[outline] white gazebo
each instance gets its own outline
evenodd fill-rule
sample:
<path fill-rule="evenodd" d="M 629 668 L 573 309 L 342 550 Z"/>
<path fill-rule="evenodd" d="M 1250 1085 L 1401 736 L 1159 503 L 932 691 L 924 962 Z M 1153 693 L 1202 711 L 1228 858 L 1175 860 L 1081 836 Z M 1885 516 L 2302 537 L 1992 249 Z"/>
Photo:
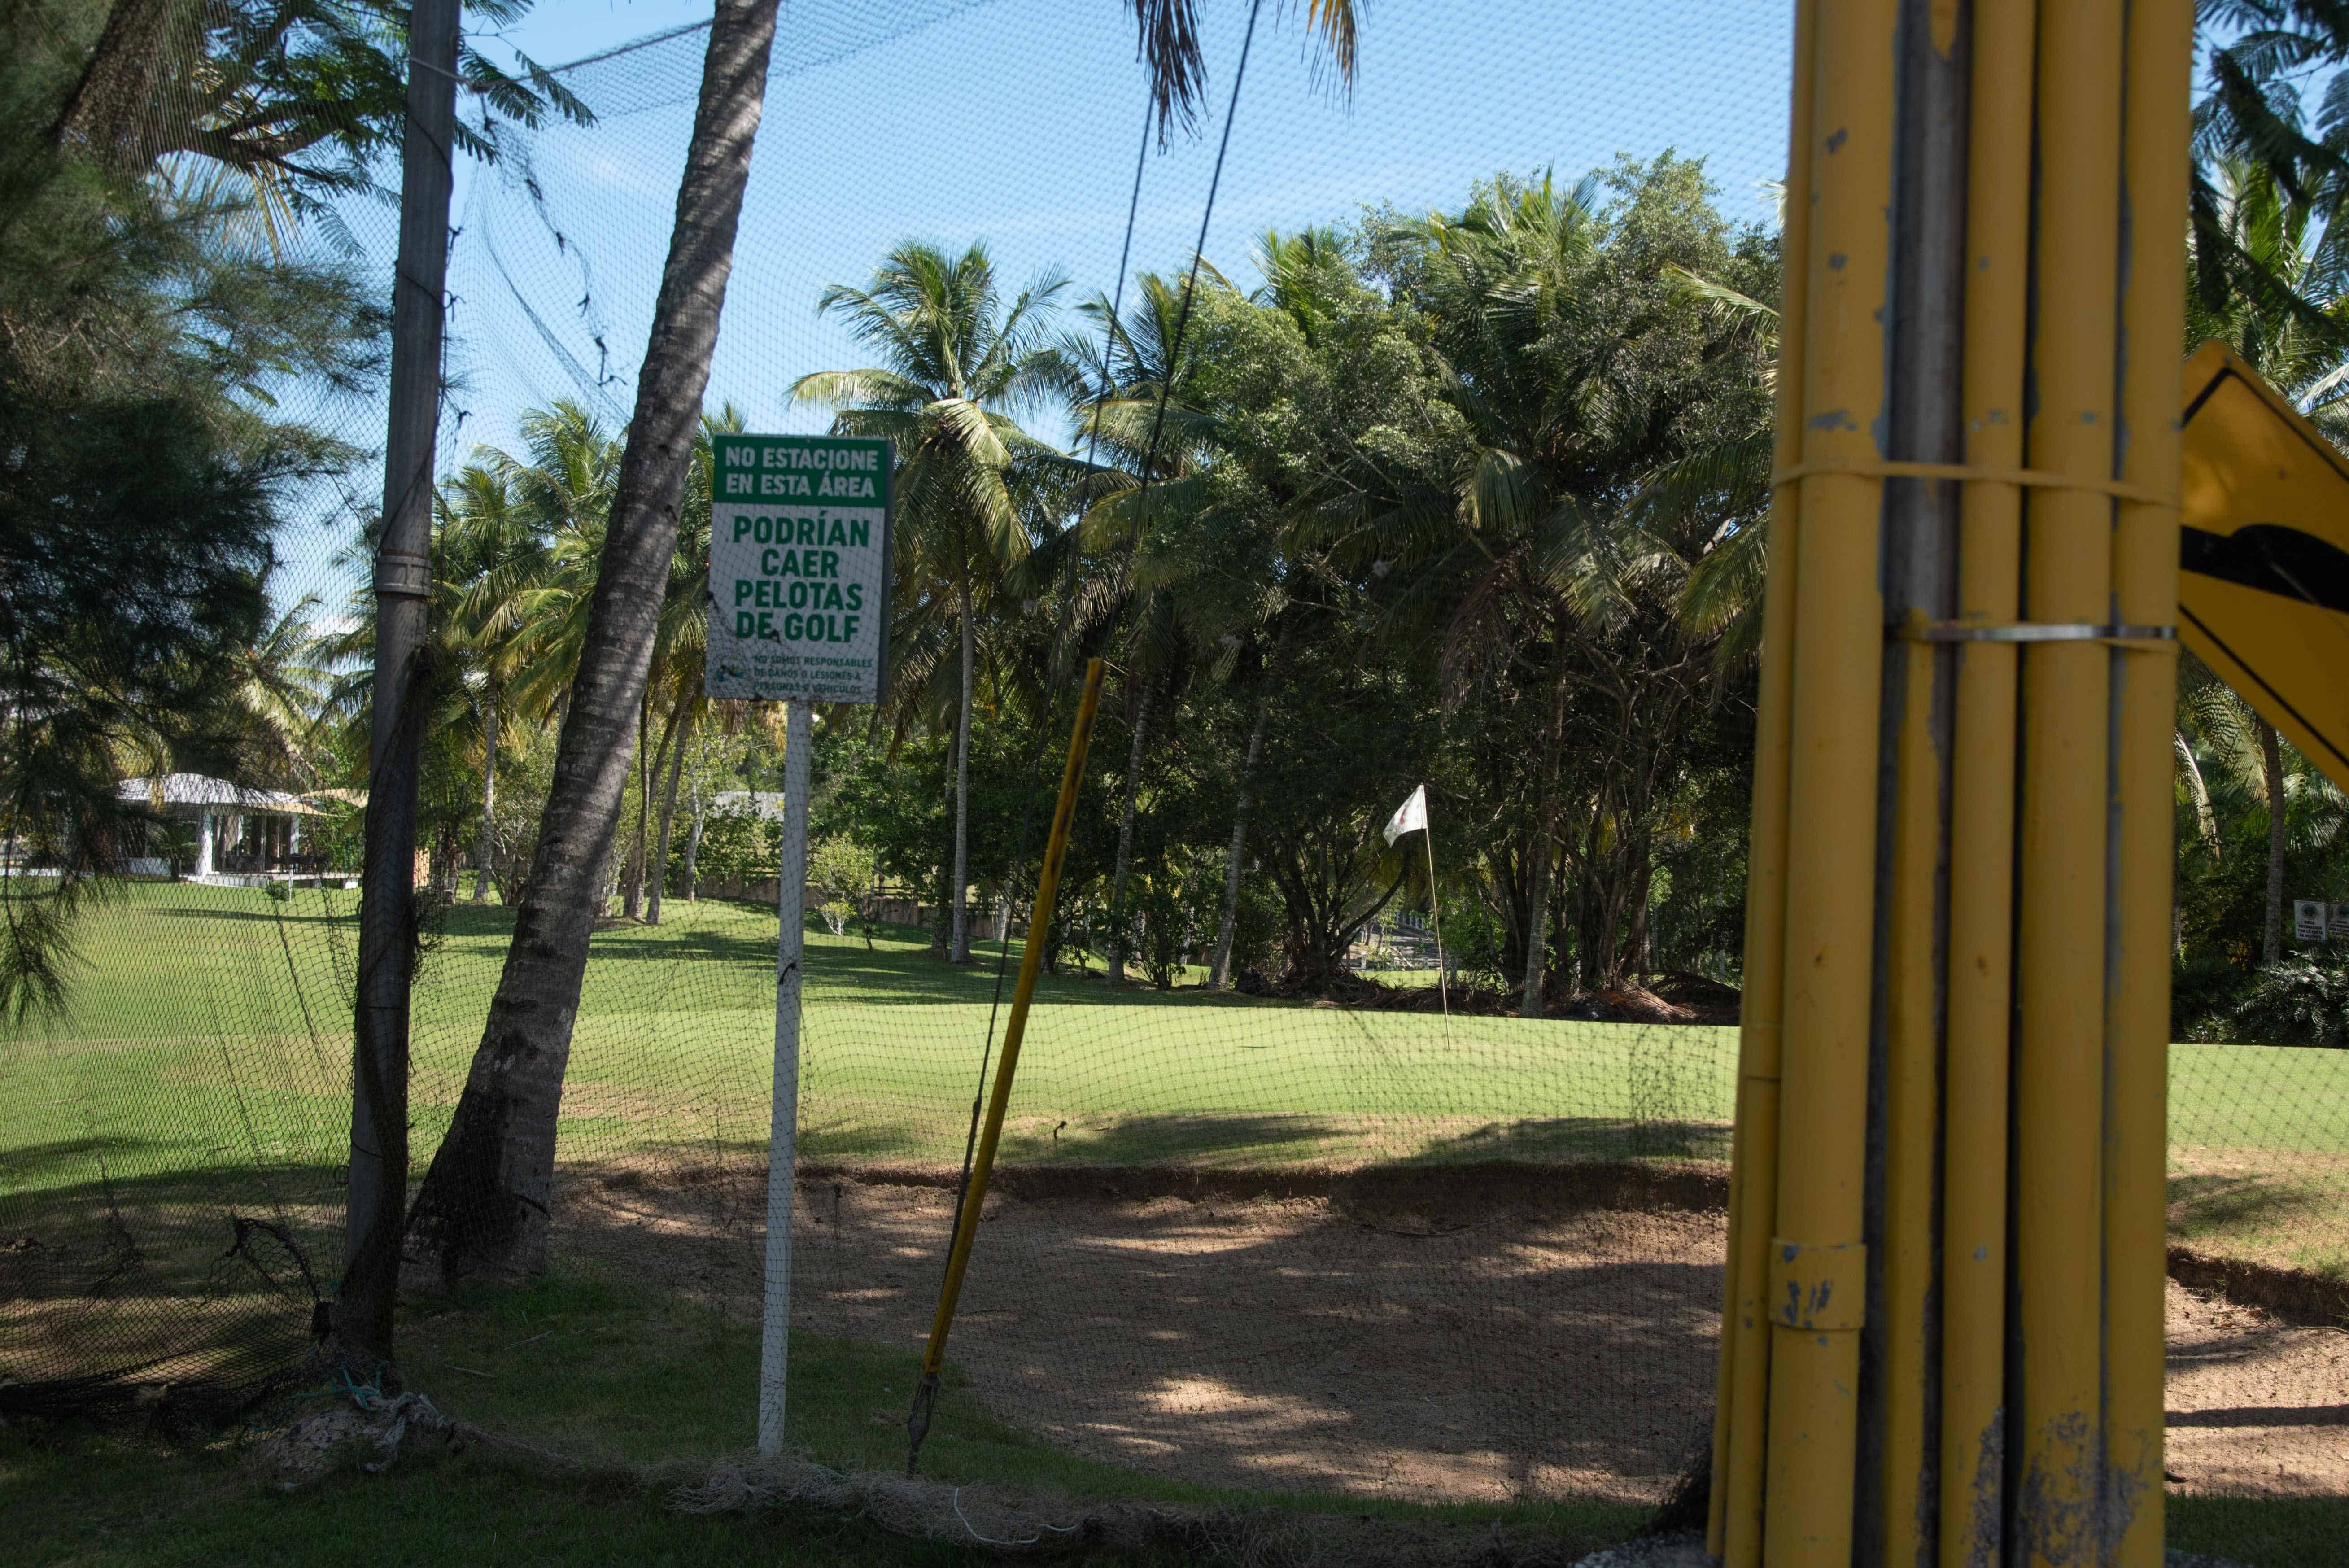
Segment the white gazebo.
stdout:
<path fill-rule="evenodd" d="M 123 801 L 141 805 L 169 818 L 195 823 L 198 851 L 189 881 L 244 886 L 299 869 L 293 864 L 301 854 L 303 817 L 319 815 L 319 809 L 296 795 L 280 791 L 254 788 L 196 774 L 175 773 L 159 778 L 125 780 L 119 789 Z"/>

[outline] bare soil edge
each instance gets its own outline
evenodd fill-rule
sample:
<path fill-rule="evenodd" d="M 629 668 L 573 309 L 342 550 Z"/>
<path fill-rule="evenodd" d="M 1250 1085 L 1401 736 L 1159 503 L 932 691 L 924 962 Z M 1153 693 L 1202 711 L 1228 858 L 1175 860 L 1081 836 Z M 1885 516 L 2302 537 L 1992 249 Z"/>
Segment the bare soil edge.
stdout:
<path fill-rule="evenodd" d="M 1695 1212 L 1724 1211 L 1729 1193 L 1729 1168 L 1720 1162 L 1592 1161 L 1554 1165 L 1499 1162 L 1453 1165 L 1221 1168 L 1080 1164 L 998 1167 L 990 1178 L 990 1190 L 1030 1202 L 1138 1202 L 1168 1197 L 1187 1201 L 1321 1199 L 1340 1211 L 1369 1217 L 1400 1211 L 1433 1220 L 1452 1212 L 1465 1218 L 1529 1209 L 1547 1212 L 1674 1210 Z M 865 1185 L 955 1189 L 961 1173 L 951 1168 L 802 1162 L 798 1178 L 802 1184 L 841 1180 Z"/>
<path fill-rule="evenodd" d="M 1030 1202 L 1137 1202 L 1169 1197 L 1190 1201 L 1320 1199 L 1340 1212 L 1371 1221 L 1400 1217 L 1441 1227 L 1448 1219 L 1466 1222 L 1493 1212 L 1533 1210 L 1557 1214 L 1600 1210 L 1720 1212 L 1728 1207 L 1730 1168 L 1719 1161 L 1648 1162 L 1626 1160 L 1546 1165 L 1515 1162 L 1401 1166 L 1221 1168 L 1077 1164 L 999 1167 L 990 1178 L 993 1190 Z M 2237 1304 L 2259 1308 L 2288 1323 L 2315 1326 L 2349 1326 L 2349 1282 L 2317 1273 L 2230 1258 L 2173 1244 L 2166 1251 L 2168 1275 L 2190 1289 L 2216 1292 Z M 954 1189 L 961 1174 L 952 1168 L 809 1162 L 798 1169 L 801 1182 L 853 1181 L 863 1185 Z"/>
<path fill-rule="evenodd" d="M 2238 1305 L 2258 1308 L 2287 1322 L 2312 1326 L 2349 1326 L 2349 1282 L 2309 1272 L 2266 1265 L 2203 1252 L 2174 1244 L 2167 1251 L 2168 1275 L 2191 1290 L 2216 1292 Z"/>

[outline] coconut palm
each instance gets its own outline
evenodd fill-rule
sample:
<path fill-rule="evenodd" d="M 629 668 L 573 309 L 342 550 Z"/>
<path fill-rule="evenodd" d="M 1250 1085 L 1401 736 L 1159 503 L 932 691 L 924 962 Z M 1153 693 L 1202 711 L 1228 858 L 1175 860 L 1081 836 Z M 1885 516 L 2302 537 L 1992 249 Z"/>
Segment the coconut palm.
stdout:
<path fill-rule="evenodd" d="M 1730 262 L 1728 240 L 1678 222 L 1702 208 L 1702 176 L 1692 165 L 1667 159 L 1646 175 L 1633 202 L 1654 204 L 1657 229 L 1681 237 L 1648 244 L 1636 205 L 1601 216 L 1595 180 L 1567 190 L 1548 179 L 1492 181 L 1464 211 L 1395 225 L 1382 236 L 1402 294 L 1425 314 L 1444 402 L 1460 432 L 1440 474 L 1392 476 L 1368 460 L 1319 521 L 1347 560 L 1406 568 L 1400 599 L 1442 619 L 1440 671 L 1448 703 L 1512 670 L 1527 672 L 1539 692 L 1531 814 L 1523 861 L 1506 875 L 1524 944 L 1523 1012 L 1539 1016 L 1547 960 L 1547 913 L 1561 846 L 1578 873 L 1583 956 L 1601 982 L 1619 981 L 1634 960 L 1656 794 L 1666 787 L 1678 744 L 1707 701 L 1698 673 L 1711 667 L 1719 629 L 1694 628 L 1675 616 L 1698 565 L 1733 534 L 1736 514 L 1719 504 L 1660 505 L 1646 492 L 1657 472 L 1754 429 L 1767 408 L 1751 335 L 1692 304 L 1680 267 Z M 1590 780 L 1567 835 L 1564 744 L 1570 722 L 1604 725 L 1612 763 Z"/>
<path fill-rule="evenodd" d="M 505 453 L 491 452 L 442 483 L 436 503 L 435 596 L 448 597 L 447 633 L 475 722 L 481 757 L 482 790 L 476 847 L 475 902 L 485 901 L 496 871 L 495 807 L 500 757 L 513 718 L 532 714 L 518 696 L 527 669 L 533 626 L 526 612 L 533 597 L 544 586 L 553 560 L 549 546 L 563 520 L 532 504 L 514 480 L 522 466 Z M 540 417 L 525 415 L 526 429 Z"/>
<path fill-rule="evenodd" d="M 315 785 L 319 776 L 317 753 L 321 716 L 333 681 L 328 642 L 315 625 L 321 600 L 307 595 L 279 616 L 256 639 L 238 652 L 239 701 L 272 753 L 269 770 Z"/>
<path fill-rule="evenodd" d="M 719 327 L 771 54 L 777 0 L 717 0 L 662 276 L 573 680 L 565 692 L 551 786 L 509 952 L 458 1107 L 415 1203 L 416 1222 L 447 1273 L 532 1272 L 543 1266 L 558 1116 L 575 1010 L 632 757 L 632 726 L 641 713 L 692 452 Z"/>
<path fill-rule="evenodd" d="M 1151 561 L 1154 544 L 1182 537 L 1203 499 L 1185 479 L 1199 473 L 1213 453 L 1214 437 L 1208 417 L 1183 396 L 1179 386 L 1191 348 L 1180 346 L 1202 270 L 1209 275 L 1211 288 L 1229 286 L 1202 260 L 1187 284 L 1147 272 L 1137 280 L 1138 300 L 1121 320 L 1109 298 L 1098 295 L 1079 307 L 1099 334 L 1098 339 L 1071 339 L 1066 352 L 1085 364 L 1085 383 L 1078 408 L 1081 441 L 1099 464 L 1088 478 L 1097 497 L 1086 516 L 1089 541 L 1110 551 L 1125 570 L 1118 598 L 1127 629 L 1123 654 L 1129 738 L 1110 892 L 1109 982 L 1123 983 L 1128 955 L 1126 898 L 1141 773 L 1154 698 L 1185 639 L 1175 597 L 1185 575 L 1163 557 Z"/>
<path fill-rule="evenodd" d="M 893 250 L 864 289 L 834 283 L 823 292 L 819 312 L 843 317 L 859 341 L 878 353 L 879 366 L 803 375 L 791 389 L 793 400 L 833 410 L 835 432 L 890 440 L 895 454 L 896 570 L 914 596 L 898 612 L 935 622 L 942 610 L 953 616 L 959 652 L 954 748 L 955 839 L 950 883 L 949 961 L 969 962 L 967 901 L 968 758 L 980 614 L 1005 575 L 1028 555 L 1035 540 L 1016 493 L 1024 472 L 1061 467 L 1061 455 L 1024 431 L 1016 416 L 1058 404 L 1078 388 L 1077 371 L 1050 337 L 1050 313 L 1066 279 L 1047 273 L 1006 303 L 984 244 L 974 244 L 957 258 L 928 244 L 908 243 Z M 898 678 L 919 672 L 919 663 L 901 658 Z"/>
<path fill-rule="evenodd" d="M 512 943 L 461 1098 L 414 1208 L 417 1223 L 439 1253 L 444 1272 L 532 1271 L 543 1266 L 558 1109 L 605 856 L 616 826 L 630 758 L 628 723 L 642 709 L 694 433 L 707 384 L 771 54 L 777 0 L 717 0 L 670 241 L 592 607 L 581 643 L 578 677 L 568 692 L 550 794 Z M 1194 0 L 1129 0 L 1143 34 L 1157 100 L 1164 112 L 1193 105 L 1202 84 Z M 1308 23 L 1320 30 L 1341 72 L 1350 75 L 1355 33 L 1351 0 L 1308 0 Z M 942 437 L 959 431 L 981 452 L 1003 445 L 984 408 L 957 398 L 934 423 Z M 843 306 L 889 341 L 886 303 L 871 294 L 874 314 Z M 983 482 L 970 497 L 973 511 L 999 519 Z M 873 413 L 920 421 L 920 410 L 882 404 Z M 963 867 L 957 867 L 956 929 L 963 929 Z M 953 338 L 945 363 L 964 364 L 965 341 Z M 957 800 L 957 861 L 964 860 L 964 815 Z M 868 401 L 843 383 L 843 404 Z M 967 737 L 969 701 L 964 697 L 960 726 Z"/>
<path fill-rule="evenodd" d="M 703 691 L 707 624 L 705 599 L 710 543 L 715 436 L 743 431 L 748 416 L 730 402 L 714 414 L 705 413 L 681 509 L 678 537 L 664 606 L 648 701 L 657 700 L 667 714 L 647 779 L 667 778 L 661 788 L 657 834 L 651 846 L 648 866 L 644 843 L 651 816 L 648 799 L 640 794 L 637 864 L 632 874 L 631 906 L 641 900 L 644 919 L 650 924 L 659 923 L 668 852 L 685 750 L 693 729 L 709 704 Z"/>

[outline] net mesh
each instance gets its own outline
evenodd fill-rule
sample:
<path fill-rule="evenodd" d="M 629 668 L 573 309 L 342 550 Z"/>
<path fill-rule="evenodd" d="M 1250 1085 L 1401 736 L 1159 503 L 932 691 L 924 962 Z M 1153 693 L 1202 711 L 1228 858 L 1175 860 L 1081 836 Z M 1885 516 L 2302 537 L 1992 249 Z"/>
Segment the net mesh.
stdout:
<path fill-rule="evenodd" d="M 1211 5 L 1202 18 L 1211 89 L 1195 130 L 1149 131 L 1123 8 L 1057 0 L 786 0 L 710 384 L 709 410 L 738 429 L 820 431 L 833 412 L 792 390 L 803 376 L 872 363 L 848 311 L 818 308 L 832 286 L 866 286 L 894 246 L 986 241 L 1001 290 L 1035 281 L 1070 387 L 1013 411 L 1043 448 L 1091 452 L 1130 477 L 1121 499 L 1038 482 L 1031 566 L 986 587 L 968 799 L 973 962 L 946 962 L 957 666 L 950 604 L 900 608 L 905 670 L 879 715 L 827 712 L 818 734 L 807 941 L 790 1440 L 826 1462 L 892 1461 L 1015 960 L 1080 652 L 1112 661 L 1042 981 L 951 1352 L 949 1395 L 1120 1487 L 1179 1483 L 1409 1501 L 1655 1503 L 1702 1442 L 1711 1407 L 1733 1100 L 1751 677 L 1738 641 L 1739 522 L 1755 515 L 1788 29 L 1774 9 L 1616 5 L 1373 9 L 1350 88 L 1293 16 L 1265 16 L 1229 99 L 1250 10 Z M 339 1257 L 348 1138 L 357 842 L 348 754 L 312 739 L 208 796 L 193 765 L 133 785 L 150 805 L 145 872 L 87 911 L 68 1005 L 0 1033 L 0 1405 L 206 1419 L 247 1407 L 305 1369 Z M 656 681 L 563 1084 L 550 1260 L 754 1334 L 766 1222 L 778 732 L 755 710 L 698 709 Z M 478 152 L 460 162 L 440 452 L 447 507 L 572 510 L 542 524 L 543 574 L 521 624 L 555 625 L 584 605 L 577 554 L 608 492 L 633 400 L 709 38 L 690 24 L 593 55 L 544 77 L 589 114 L 529 121 L 493 93 L 460 101 Z M 2298 1403 L 2339 1403 L 2294 1324 L 2339 1314 L 2349 1264 L 2349 1053 L 2269 1038 L 2211 1012 L 2172 1053 L 2173 1241 L 2177 1274 L 2282 1314 L 2246 1324 L 2175 1286 L 2173 1409 L 2247 1404 L 2199 1352 L 2222 1344 Z M 1659 420 L 1700 404 L 1726 477 L 1693 472 L 1686 422 L 1648 436 L 1590 424 L 1632 456 L 1588 493 L 1623 514 L 1662 475 L 1702 501 L 1641 524 L 1680 566 L 1583 540 L 1588 581 L 1626 597 L 1580 638 L 1569 702 L 1539 665 L 1552 639 L 1461 555 L 1428 543 L 1454 502 L 1429 502 L 1474 418 L 1538 421 L 1557 385 L 1445 392 L 1479 368 L 1461 259 L 1517 236 L 1488 304 L 1532 308 L 1549 265 L 1615 310 L 1611 387 Z M 448 1130 L 513 930 L 559 723 L 563 678 L 542 666 L 466 689 L 429 745 L 419 877 L 437 892 L 414 999 L 411 1190 Z M 340 439 L 349 459 L 288 488 L 269 583 L 287 684 L 332 722 L 354 712 L 380 389 L 285 379 L 269 387 L 283 415 Z M 387 296 L 396 240 L 396 151 L 362 146 L 350 188 L 283 215 L 288 262 L 331 265 Z M 1526 828 L 1555 746 L 1557 863 L 1545 1019 L 1516 1018 L 1530 890 L 1545 884 Z M 2293 1449 L 2281 1482 L 2231 1454 L 2224 1428 L 2173 1434 L 2174 1467 L 2209 1485 L 2338 1489 L 2332 1457 Z M 1726 607 L 1679 662 L 1639 658 L 1692 582 Z M 1206 225 L 1188 326 L 1198 380 L 1155 410 L 1185 270 Z M 822 1382 L 869 1352 L 894 1408 L 835 1409 Z M 1503 367 L 1537 379 L 1591 369 L 1563 345 L 1531 339 Z M 1380 826 L 1427 783 L 1433 844 Z M 1265 522 L 1306 493 L 1352 498 L 1307 524 Z M 411 1258 L 410 1291 L 440 1290 L 429 1250 Z"/>

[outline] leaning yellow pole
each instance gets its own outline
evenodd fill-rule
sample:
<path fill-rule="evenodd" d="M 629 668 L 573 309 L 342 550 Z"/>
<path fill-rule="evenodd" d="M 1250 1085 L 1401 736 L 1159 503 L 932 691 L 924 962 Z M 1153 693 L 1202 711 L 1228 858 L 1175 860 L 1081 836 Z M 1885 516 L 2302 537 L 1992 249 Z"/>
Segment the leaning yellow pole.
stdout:
<path fill-rule="evenodd" d="M 1045 852 L 1003 1045 L 959 1216 L 909 1418 L 908 1476 L 912 1474 L 927 1428 L 953 1320 L 1000 1137 L 1030 1007 L 1055 908 L 1059 880 L 1102 683 L 1103 663 L 1097 658 L 1089 663 Z"/>
<path fill-rule="evenodd" d="M 1764 1295 L 1775 1207 L 1781 1054 L 1788 759 L 1799 517 L 1797 481 L 1774 486 L 1762 638 L 1752 836 L 1748 853 L 1744 986 L 1741 1012 L 1736 1123 L 1707 1547 L 1730 1568 L 1759 1568 L 1762 1557 L 1768 1333 Z M 1774 457 L 1778 471 L 1791 473 L 1803 458 L 1801 411 L 1812 161 L 1813 6 L 1807 2 L 1797 6 L 1788 171 L 1781 251 L 1783 278 Z"/>
<path fill-rule="evenodd" d="M 2140 638 L 2122 644 L 2114 656 L 2116 867 L 2105 1058 L 2106 1498 L 2118 1515 L 2109 1530 L 2110 1568 L 2158 1568 L 2164 1560 L 2163 1390 L 2167 1133 L 2166 1110 L 2174 849 L 2175 645 Z M 2176 493 L 2179 485 L 2185 253 L 2178 238 L 2187 229 L 2188 99 L 2193 37 L 2193 0 L 2130 0 L 2123 159 L 2128 231 L 2123 266 L 2120 478 L 2137 490 L 2170 498 L 2168 504 L 2123 500 L 2114 536 L 2113 611 L 2116 622 L 2151 629 L 2176 619 L 2179 541 Z"/>

